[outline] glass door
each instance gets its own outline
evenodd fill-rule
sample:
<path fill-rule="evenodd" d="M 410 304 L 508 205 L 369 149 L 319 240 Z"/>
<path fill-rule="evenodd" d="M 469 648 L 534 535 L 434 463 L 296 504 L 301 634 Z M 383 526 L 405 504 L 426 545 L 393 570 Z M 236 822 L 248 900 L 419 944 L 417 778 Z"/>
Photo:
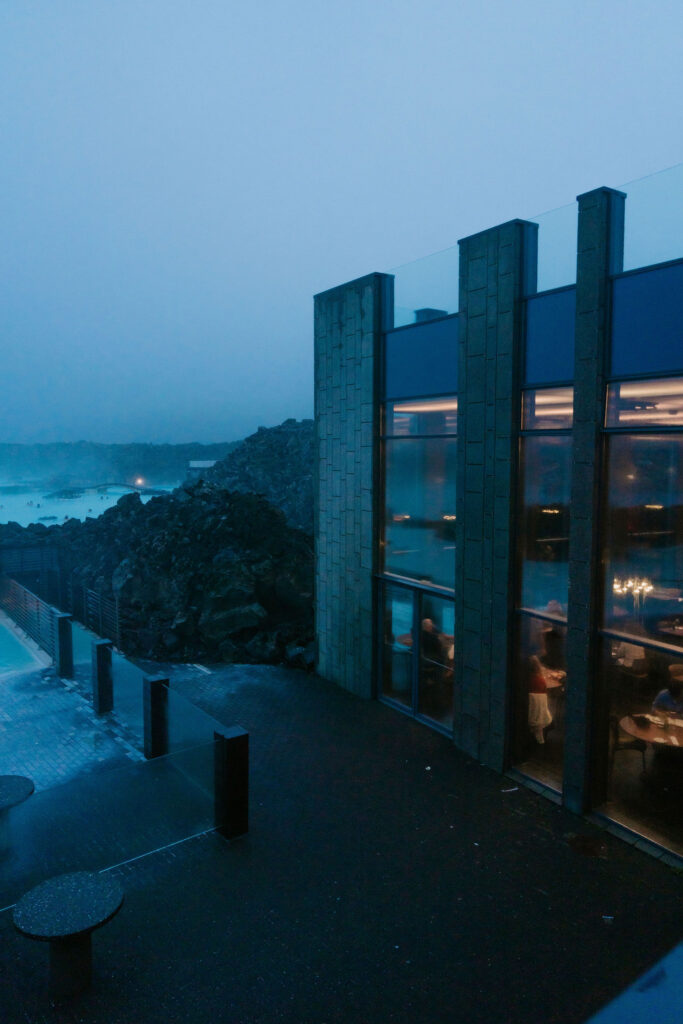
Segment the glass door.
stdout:
<path fill-rule="evenodd" d="M 450 734 L 453 726 L 453 710 L 455 643 L 454 632 L 454 605 L 452 600 L 406 586 L 384 583 L 380 603 L 382 618 L 382 649 L 380 683 L 380 698 L 397 705 L 406 712 Z"/>

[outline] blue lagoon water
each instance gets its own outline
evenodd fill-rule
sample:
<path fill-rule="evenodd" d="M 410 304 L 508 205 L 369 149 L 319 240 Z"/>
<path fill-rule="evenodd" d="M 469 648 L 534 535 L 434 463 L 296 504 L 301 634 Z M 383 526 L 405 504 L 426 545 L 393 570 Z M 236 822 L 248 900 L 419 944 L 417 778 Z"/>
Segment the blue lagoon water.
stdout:
<path fill-rule="evenodd" d="M 47 526 L 59 524 L 70 518 L 74 518 L 83 521 L 89 517 L 96 517 L 115 505 L 122 495 L 132 493 L 132 488 L 112 488 L 102 494 L 90 491 L 74 497 L 46 498 L 47 488 L 5 493 L 0 485 L 0 523 L 15 522 L 22 526 L 27 526 L 32 523 L 42 522 Z M 177 484 L 159 485 L 156 490 L 171 491 Z M 152 499 L 153 495 L 141 494 L 143 504 Z"/>
<path fill-rule="evenodd" d="M 32 654 L 0 620 L 0 677 L 7 673 L 40 666 Z"/>

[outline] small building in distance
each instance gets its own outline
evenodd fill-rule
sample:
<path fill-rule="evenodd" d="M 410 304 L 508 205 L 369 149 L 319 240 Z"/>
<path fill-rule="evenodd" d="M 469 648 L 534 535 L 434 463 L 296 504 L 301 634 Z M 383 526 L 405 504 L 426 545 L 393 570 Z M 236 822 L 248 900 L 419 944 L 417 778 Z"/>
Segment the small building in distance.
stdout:
<path fill-rule="evenodd" d="M 217 460 L 190 460 L 188 464 L 187 473 L 187 479 L 194 480 L 201 478 L 205 472 L 216 465 Z"/>

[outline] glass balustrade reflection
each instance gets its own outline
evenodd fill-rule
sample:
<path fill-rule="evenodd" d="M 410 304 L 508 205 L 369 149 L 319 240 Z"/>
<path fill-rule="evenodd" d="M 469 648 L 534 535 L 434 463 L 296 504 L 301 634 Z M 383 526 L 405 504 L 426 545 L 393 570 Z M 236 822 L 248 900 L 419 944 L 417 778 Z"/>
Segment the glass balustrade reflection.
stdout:
<path fill-rule="evenodd" d="M 394 275 L 394 327 L 429 321 L 458 311 L 459 287 L 459 248 L 457 244 L 449 248 L 390 270 L 389 273 Z"/>
<path fill-rule="evenodd" d="M 213 742 L 171 755 L 130 764 L 116 770 L 93 772 L 61 785 L 36 792 L 23 803 L 11 809 L 7 826 L 0 885 L 1 906 L 9 906 L 34 885 L 54 875 L 74 871 L 100 871 L 213 828 L 216 824 L 213 789 L 215 746 Z"/>
<path fill-rule="evenodd" d="M 683 236 L 683 163 L 621 186 L 619 190 L 626 193 L 625 212 L 624 271 L 662 262 L 681 258 L 681 240 Z"/>
<path fill-rule="evenodd" d="M 573 284 L 576 280 L 576 266 L 578 207 L 576 201 L 534 217 L 525 218 L 538 226 L 538 264 L 535 290 L 533 281 L 528 282 L 530 294 Z"/>

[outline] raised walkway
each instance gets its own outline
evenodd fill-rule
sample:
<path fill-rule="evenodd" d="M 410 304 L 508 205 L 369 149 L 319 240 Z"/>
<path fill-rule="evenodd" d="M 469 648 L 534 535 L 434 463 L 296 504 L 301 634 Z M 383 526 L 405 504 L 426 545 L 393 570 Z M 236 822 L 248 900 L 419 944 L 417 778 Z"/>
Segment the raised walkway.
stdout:
<path fill-rule="evenodd" d="M 4 1023 L 160 1024 L 223 1021 L 230 1024 L 438 1024 L 580 1024 L 673 947 L 681 936 L 681 877 L 672 869 L 459 754 L 447 740 L 380 704 L 364 702 L 313 676 L 267 667 L 224 667 L 209 674 L 188 666 L 168 671 L 173 685 L 221 721 L 249 729 L 251 753 L 251 822 L 249 836 L 229 845 L 212 832 L 114 869 L 127 894 L 123 910 L 94 940 L 94 987 L 74 1002 L 51 1008 L 45 993 L 45 951 L 14 932 L 9 913 L 0 914 L 0 1020 Z M 121 820 L 121 828 L 135 829 L 135 820 Z"/>

